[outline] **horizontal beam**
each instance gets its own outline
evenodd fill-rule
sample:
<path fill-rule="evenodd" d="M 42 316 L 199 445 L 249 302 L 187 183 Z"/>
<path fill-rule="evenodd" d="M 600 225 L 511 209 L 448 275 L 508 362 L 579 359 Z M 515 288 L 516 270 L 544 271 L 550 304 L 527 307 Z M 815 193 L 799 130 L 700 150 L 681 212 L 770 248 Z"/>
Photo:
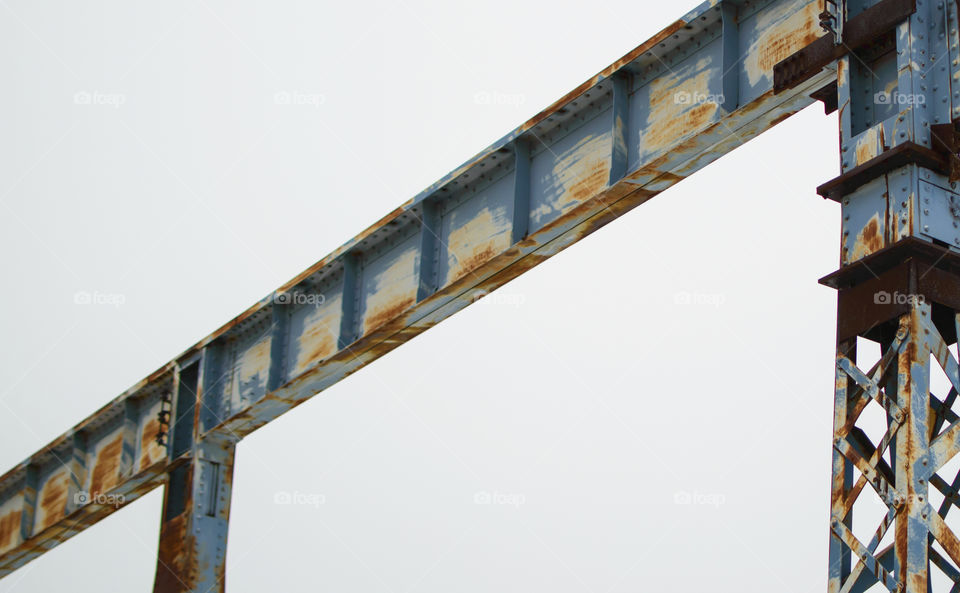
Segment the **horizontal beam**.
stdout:
<path fill-rule="evenodd" d="M 187 463 L 193 449 L 214 438 L 236 441 L 622 215 L 812 103 L 811 94 L 836 80 L 827 70 L 780 94 L 773 92 L 773 66 L 819 37 L 819 0 L 763 0 L 751 3 L 709 0 L 653 37 L 197 344 L 0 479 L 0 576 L 22 564 L 76 532 L 62 528 L 80 515 L 101 518 L 113 507 L 91 513 L 84 501 L 63 501 L 58 486 L 73 466 L 83 469 L 84 481 L 74 486 L 102 494 L 129 492 L 164 482 L 175 464 Z M 192 411 L 173 387 L 185 368 L 200 376 L 192 436 L 180 411 Z M 81 464 L 61 456 L 64 443 Z M 117 469 L 101 469 L 105 459 L 116 459 Z M 108 487 L 90 483 L 106 474 Z M 157 414 L 170 409 L 172 418 Z"/>

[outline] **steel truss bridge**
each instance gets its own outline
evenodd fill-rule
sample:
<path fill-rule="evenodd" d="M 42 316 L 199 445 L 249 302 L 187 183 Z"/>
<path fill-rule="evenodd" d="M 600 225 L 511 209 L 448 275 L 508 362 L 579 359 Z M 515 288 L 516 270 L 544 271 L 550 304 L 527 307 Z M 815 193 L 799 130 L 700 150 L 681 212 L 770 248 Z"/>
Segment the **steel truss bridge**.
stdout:
<path fill-rule="evenodd" d="M 936 570 L 960 592 L 960 540 L 944 520 L 960 499 L 960 476 L 945 475 L 944 466 L 960 452 L 960 365 L 950 348 L 960 333 L 960 0 L 709 0 L 647 41 L 116 398 L 0 478 L 0 578 L 111 514 L 159 486 L 165 489 L 155 587 L 157 593 L 226 591 L 224 576 L 235 445 L 243 437 L 629 211 L 814 102 L 822 101 L 828 113 L 839 110 L 841 175 L 817 189 L 822 196 L 842 203 L 841 268 L 821 281 L 838 290 L 837 350 L 828 575 L 830 593 L 858 593 L 877 586 L 899 593 L 928 593 Z M 853 505 L 869 489 L 880 496 L 889 511 L 874 532 L 855 532 Z M 885 434 L 875 443 L 861 427 L 867 406 L 880 406 L 887 420 Z M 883 356 L 871 369 L 858 362 L 857 339 L 879 342 Z M 947 393 L 931 394 L 930 377 L 939 367 L 952 385 Z M 935 490 L 943 504 L 932 505 L 928 495 Z"/>

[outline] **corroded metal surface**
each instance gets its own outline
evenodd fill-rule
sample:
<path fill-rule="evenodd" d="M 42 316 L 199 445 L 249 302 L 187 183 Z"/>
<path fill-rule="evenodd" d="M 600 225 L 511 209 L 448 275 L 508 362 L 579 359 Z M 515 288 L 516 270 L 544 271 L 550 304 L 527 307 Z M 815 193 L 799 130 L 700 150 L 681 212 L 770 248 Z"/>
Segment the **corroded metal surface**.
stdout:
<path fill-rule="evenodd" d="M 229 471 L 220 478 L 227 499 L 208 515 L 196 495 L 214 443 L 232 444 L 217 463 L 230 468 L 234 442 L 641 204 L 813 102 L 809 96 L 837 79 L 829 69 L 782 93 L 773 93 L 773 65 L 819 37 L 819 0 L 709 1 L 680 19 L 238 316 L 0 479 L 0 576 L 7 573 L 118 508 L 96 500 L 123 494 L 125 504 L 151 488 L 167 483 L 157 591 L 186 591 L 213 584 L 221 589 L 229 489 Z"/>
<path fill-rule="evenodd" d="M 154 589 L 156 593 L 175 593 L 199 591 L 206 593 L 223 592 L 226 588 L 225 569 L 226 545 L 229 517 L 235 442 L 230 439 L 209 439 L 197 447 L 196 453 L 173 473 L 165 491 L 164 509 L 158 551 L 158 562 Z"/>
<path fill-rule="evenodd" d="M 949 561 L 960 565 L 960 542 L 943 520 L 959 499 L 950 483 L 957 484 L 956 479 L 945 480 L 938 472 L 943 472 L 947 463 L 960 452 L 960 418 L 950 410 L 960 389 L 957 359 L 950 352 L 942 330 L 955 335 L 960 316 L 941 317 L 940 323 L 934 322 L 936 304 L 917 302 L 889 326 L 894 333 L 882 340 L 884 355 L 869 371 L 857 367 L 856 337 L 838 343 L 834 438 L 834 475 L 832 495 L 830 591 L 863 591 L 878 582 L 891 591 L 923 592 L 930 590 L 929 562 L 937 552 L 931 545 L 936 541 L 945 551 Z M 874 533 L 855 533 L 852 515 L 855 503 L 868 491 L 875 491 L 889 510 Z M 887 432 L 875 443 L 860 427 L 864 411 L 874 403 L 883 408 L 888 418 Z M 931 360 L 944 371 L 952 387 L 943 402 L 930 392 Z M 946 499 L 938 510 L 929 505 L 929 485 L 934 486 Z M 960 584 L 960 572 L 944 571 L 954 584 Z M 892 542 L 881 548 L 885 536 L 892 526 Z M 960 290 L 960 276 L 953 276 L 954 290 Z M 932 560 L 945 568 L 951 565 L 943 558 Z"/>
<path fill-rule="evenodd" d="M 960 114 L 958 8 L 956 2 L 888 1 L 847 3 L 879 22 L 884 10 L 896 8 L 908 18 L 887 20 L 896 23 L 895 30 L 876 37 L 872 45 L 840 58 L 837 69 L 843 175 L 821 188 L 821 194 L 841 202 L 843 218 L 841 269 L 827 280 L 840 290 L 834 427 L 829 586 L 831 593 L 867 591 L 876 585 L 900 593 L 960 590 L 960 541 L 945 520 L 959 500 L 960 476 L 946 466 L 960 451 L 960 417 L 952 410 L 960 392 L 960 368 L 949 346 L 956 343 L 960 326 L 960 208 L 960 198 L 952 164 L 956 159 L 955 118 Z M 856 502 L 878 495 L 887 512 L 874 532 L 860 531 L 852 519 Z M 858 364 L 857 342 L 864 339 L 879 343 L 883 357 L 869 370 Z M 879 437 L 867 435 L 865 410 L 878 406 L 883 410 L 887 430 Z M 930 378 L 939 366 L 949 385 L 947 393 L 934 394 Z M 932 505 L 930 494 L 942 499 L 942 504 Z"/>

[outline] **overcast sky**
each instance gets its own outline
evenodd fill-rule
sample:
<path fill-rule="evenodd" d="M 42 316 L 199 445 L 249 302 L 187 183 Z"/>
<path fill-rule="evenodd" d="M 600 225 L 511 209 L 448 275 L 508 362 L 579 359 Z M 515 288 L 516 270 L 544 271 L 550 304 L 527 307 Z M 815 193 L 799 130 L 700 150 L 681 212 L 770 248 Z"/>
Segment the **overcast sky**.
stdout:
<path fill-rule="evenodd" d="M 504 298 L 483 300 L 245 439 L 238 447 L 227 568 L 229 591 L 447 592 L 530 591 L 613 593 L 653 590 L 805 593 L 826 588 L 835 293 L 816 282 L 838 265 L 839 208 L 815 195 L 815 187 L 838 174 L 837 121 L 815 105 L 500 290 Z M 362 2 L 175 0 L 169 2 L 0 0 L 0 122 L 0 254 L 5 290 L 0 316 L 0 472 L 12 467 L 137 381 L 696 5 L 692 2 Z M 161 501 L 159 490 L 4 579 L 0 593 L 152 591 Z M 120 296 L 113 304 L 77 305 L 80 290 Z M 307 504 L 276 504 L 287 493 Z M 277 92 L 305 98 L 282 105 Z M 688 305 L 677 294 L 702 295 Z"/>

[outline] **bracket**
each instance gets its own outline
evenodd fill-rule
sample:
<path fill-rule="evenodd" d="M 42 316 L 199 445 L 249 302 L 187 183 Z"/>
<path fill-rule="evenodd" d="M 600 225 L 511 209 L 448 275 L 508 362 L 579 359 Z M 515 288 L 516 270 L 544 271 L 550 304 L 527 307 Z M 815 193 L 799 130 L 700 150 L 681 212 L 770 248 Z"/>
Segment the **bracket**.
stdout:
<path fill-rule="evenodd" d="M 875 337 L 875 333 L 889 330 L 887 325 L 908 310 L 914 300 L 934 304 L 934 320 L 944 337 L 951 341 L 956 340 L 955 327 L 950 319 L 942 319 L 942 306 L 951 310 L 960 310 L 960 256 L 947 248 L 915 238 L 908 238 L 845 267 L 819 280 L 821 284 L 838 290 L 838 340 L 843 341 L 858 336 Z"/>
<path fill-rule="evenodd" d="M 943 155 L 946 160 L 946 165 L 947 173 L 951 182 L 960 181 L 960 137 L 960 124 L 956 122 L 944 124 L 935 124 L 930 126 L 931 134 L 931 142 L 935 151 Z"/>
<path fill-rule="evenodd" d="M 846 4 L 845 0 L 824 0 L 824 9 L 819 15 L 820 25 L 823 30 L 833 35 L 835 45 L 840 45 L 843 40 L 843 30 L 846 19 Z"/>
<path fill-rule="evenodd" d="M 842 37 L 839 44 L 830 36 L 822 37 L 788 57 L 774 66 L 774 92 L 779 93 L 795 87 L 814 76 L 831 63 L 849 53 L 865 47 L 893 29 L 916 11 L 916 0 L 883 0 L 850 20 L 841 27 Z"/>

